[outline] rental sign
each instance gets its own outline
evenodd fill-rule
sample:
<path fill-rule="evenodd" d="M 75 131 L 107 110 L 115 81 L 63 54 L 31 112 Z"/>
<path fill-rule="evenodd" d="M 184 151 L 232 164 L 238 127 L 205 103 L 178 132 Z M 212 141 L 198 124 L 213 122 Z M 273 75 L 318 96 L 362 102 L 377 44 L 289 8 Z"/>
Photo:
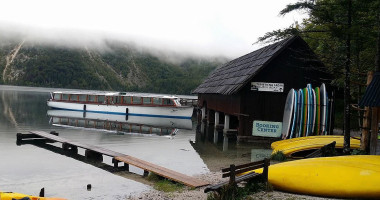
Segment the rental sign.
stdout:
<path fill-rule="evenodd" d="M 274 137 L 280 137 L 282 132 L 282 122 L 261 121 L 260 121 L 253 121 L 253 126 L 252 135 L 255 136 Z"/>
<path fill-rule="evenodd" d="M 284 88 L 284 83 L 275 83 L 257 82 L 251 82 L 251 90 L 253 91 L 257 91 L 274 92 L 283 92 Z"/>

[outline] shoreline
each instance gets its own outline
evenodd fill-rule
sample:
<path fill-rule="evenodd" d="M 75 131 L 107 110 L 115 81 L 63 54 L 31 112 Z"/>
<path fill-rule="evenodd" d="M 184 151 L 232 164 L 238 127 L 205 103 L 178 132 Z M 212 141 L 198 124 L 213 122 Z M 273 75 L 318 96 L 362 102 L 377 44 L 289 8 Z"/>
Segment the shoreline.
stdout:
<path fill-rule="evenodd" d="M 125 199 L 134 200 L 177 200 L 200 199 L 207 199 L 207 196 L 212 192 L 204 193 L 204 189 L 208 186 L 205 186 L 193 189 L 186 186 L 184 186 L 183 190 L 179 191 L 171 192 L 165 192 L 156 190 L 153 188 L 149 190 L 143 192 L 139 194 L 131 194 Z M 264 199 L 275 200 L 290 199 L 294 200 L 298 199 L 319 200 L 337 200 L 337 198 L 331 198 L 312 196 L 290 193 L 279 191 L 273 190 L 275 191 L 261 191 L 253 194 L 246 197 L 246 199 Z M 220 182 L 224 180 L 228 180 L 228 178 L 221 178 L 223 173 L 219 172 L 208 172 L 208 173 L 194 176 L 199 179 L 210 182 L 210 184 L 215 184 Z"/>

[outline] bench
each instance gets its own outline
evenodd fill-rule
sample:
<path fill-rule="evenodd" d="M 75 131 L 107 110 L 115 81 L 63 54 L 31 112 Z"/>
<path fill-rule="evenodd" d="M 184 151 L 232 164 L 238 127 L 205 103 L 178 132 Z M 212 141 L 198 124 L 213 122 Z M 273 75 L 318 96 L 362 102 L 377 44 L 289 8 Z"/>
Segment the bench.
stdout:
<path fill-rule="evenodd" d="M 265 159 L 263 160 L 249 163 L 236 166 L 233 164 L 228 168 L 226 168 L 222 169 L 222 178 L 230 177 L 229 178 L 229 180 L 213 185 L 206 187 L 204 191 L 206 193 L 210 191 L 215 191 L 220 192 L 220 190 L 223 186 L 228 185 L 235 185 L 240 182 L 258 178 L 262 178 L 266 183 L 268 180 L 268 170 L 270 163 L 270 159 Z M 260 168 L 264 168 L 262 174 L 253 172 L 252 169 L 253 170 L 258 169 Z M 245 172 L 249 172 L 249 173 L 239 176 L 235 176 Z"/>
<path fill-rule="evenodd" d="M 313 152 L 306 156 L 304 157 L 307 158 L 324 157 L 333 156 L 335 151 L 335 149 L 336 141 L 333 141 L 333 142 L 323 146 L 323 147 Z"/>

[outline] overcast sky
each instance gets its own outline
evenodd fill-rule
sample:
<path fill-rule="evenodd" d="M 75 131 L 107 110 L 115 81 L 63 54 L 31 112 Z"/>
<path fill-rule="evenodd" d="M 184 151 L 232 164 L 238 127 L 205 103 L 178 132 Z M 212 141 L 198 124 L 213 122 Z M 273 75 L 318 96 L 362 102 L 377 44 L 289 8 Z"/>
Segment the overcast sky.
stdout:
<path fill-rule="evenodd" d="M 286 27 L 297 21 L 301 22 L 303 15 L 296 12 L 284 17 L 278 15 L 279 11 L 284 8 L 287 4 L 297 2 L 293 0 L 233 0 L 228 1 L 220 0 L 128 0 L 0 0 L 0 32 L 19 32 L 32 38 L 66 43 L 70 41 L 74 44 L 83 43 L 100 43 L 103 38 L 114 38 L 134 42 L 141 45 L 158 49 L 205 55 L 221 55 L 231 57 L 241 56 L 260 47 L 254 44 L 259 36 L 263 36 L 266 32 Z"/>

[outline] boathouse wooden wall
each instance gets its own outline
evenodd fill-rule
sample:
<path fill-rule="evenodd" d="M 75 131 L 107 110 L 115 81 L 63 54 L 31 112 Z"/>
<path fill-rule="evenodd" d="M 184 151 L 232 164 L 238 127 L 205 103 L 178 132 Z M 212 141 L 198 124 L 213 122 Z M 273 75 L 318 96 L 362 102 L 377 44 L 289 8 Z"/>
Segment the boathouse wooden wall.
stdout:
<path fill-rule="evenodd" d="M 253 121 L 256 120 L 281 122 L 286 99 L 288 93 L 291 88 L 299 89 L 304 88 L 309 82 L 314 87 L 320 86 L 322 82 L 328 81 L 330 77 L 327 74 L 322 63 L 318 59 L 314 53 L 305 45 L 304 41 L 295 41 L 286 49 L 276 56 L 270 64 L 264 68 L 248 81 L 240 91 L 233 95 L 207 94 L 202 93 L 198 94 L 199 103 L 202 108 L 205 102 L 209 110 L 222 112 L 230 115 L 235 116 L 239 119 L 238 136 L 252 136 Z M 260 92 L 251 90 L 251 82 L 284 83 L 284 92 Z"/>

